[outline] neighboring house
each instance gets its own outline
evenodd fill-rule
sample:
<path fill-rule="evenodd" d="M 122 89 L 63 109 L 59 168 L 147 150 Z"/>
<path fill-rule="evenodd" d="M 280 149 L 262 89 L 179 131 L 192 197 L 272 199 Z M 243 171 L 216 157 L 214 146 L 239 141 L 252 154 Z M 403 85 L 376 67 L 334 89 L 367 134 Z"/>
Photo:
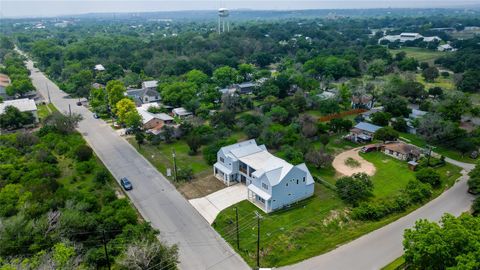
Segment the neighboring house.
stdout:
<path fill-rule="evenodd" d="M 442 44 L 444 45 L 439 45 L 437 48 L 438 51 L 445 52 L 452 52 L 458 50 L 456 49 L 449 44 Z"/>
<path fill-rule="evenodd" d="M 360 122 L 351 129 L 350 132 L 345 138 L 354 142 L 361 143 L 365 142 L 369 142 L 373 140 L 374 133 L 379 129 L 382 127 L 376 125 L 365 122 Z"/>
<path fill-rule="evenodd" d="M 101 89 L 105 88 L 105 85 L 98 83 L 94 83 L 93 82 L 92 87 L 96 89 Z"/>
<path fill-rule="evenodd" d="M 351 101 L 351 105 L 353 109 L 369 109 L 369 111 L 372 107 L 373 109 L 374 101 L 372 96 L 367 94 L 367 95 L 356 96 L 352 96 Z"/>
<path fill-rule="evenodd" d="M 161 100 L 161 96 L 157 90 L 158 81 L 146 81 L 142 83 L 142 88 L 140 89 L 127 89 L 126 94 L 126 95 L 134 100 L 137 104 L 137 105 L 149 103 L 156 102 Z"/>
<path fill-rule="evenodd" d="M 35 123 L 39 122 L 36 103 L 33 99 L 23 98 L 24 99 L 7 100 L 1 103 L 0 104 L 0 114 L 3 114 L 7 106 L 11 106 L 16 107 L 19 111 L 24 112 L 31 112 L 35 118 Z"/>
<path fill-rule="evenodd" d="M 6 90 L 7 86 L 9 86 L 11 82 L 9 76 L 8 76 L 4 74 L 0 74 L 0 97 L 4 100 L 11 99 L 12 97 L 8 95 L 7 94 Z"/>
<path fill-rule="evenodd" d="M 424 117 L 428 112 L 416 109 L 412 109 L 410 115 L 409 113 L 409 118 L 412 119 L 418 119 Z"/>
<path fill-rule="evenodd" d="M 172 110 L 172 114 L 177 117 L 182 118 L 188 117 L 188 116 L 192 115 L 192 112 L 188 111 L 185 108 L 181 107 L 177 107 L 179 108 L 175 108 Z"/>
<path fill-rule="evenodd" d="M 414 109 L 412 109 L 411 113 L 410 113 L 408 118 L 404 118 L 407 124 L 407 132 L 411 134 L 416 134 L 416 128 L 414 123 L 419 119 L 424 117 L 428 112 L 420 110 Z"/>
<path fill-rule="evenodd" d="M 378 40 L 378 43 L 380 43 L 384 40 L 386 40 L 390 42 L 393 42 L 398 41 L 402 43 L 409 41 L 415 41 L 413 40 L 423 39 L 423 41 L 428 42 L 439 41 L 443 40 L 440 37 L 436 36 L 429 37 L 425 37 L 418 33 L 402 33 L 399 35 L 387 35 L 383 37 Z"/>
<path fill-rule="evenodd" d="M 223 94 L 227 94 L 232 96 L 237 93 L 240 94 L 251 94 L 254 90 L 257 85 L 257 83 L 253 82 L 243 82 L 245 83 L 238 84 L 234 84 L 222 89 L 219 89 L 219 91 Z"/>
<path fill-rule="evenodd" d="M 314 189 L 314 182 L 313 178 L 305 164 L 300 164 L 295 166 L 273 155 L 267 151 L 265 145 L 258 146 L 254 139 L 223 147 L 217 152 L 217 161 L 213 167 L 215 176 L 220 180 L 227 185 L 239 182 L 247 186 L 248 198 L 254 204 L 267 213 L 277 210 L 309 197 L 313 195 Z"/>
<path fill-rule="evenodd" d="M 175 125 L 174 120 L 171 116 L 165 113 L 152 113 L 148 112 L 148 107 L 150 106 L 140 106 L 142 107 L 137 107 L 137 112 L 141 115 L 142 119 L 142 126 L 144 130 L 146 130 L 147 133 L 151 133 L 156 135 L 160 133 L 162 128 L 166 125 L 170 125 L 173 126 Z"/>
<path fill-rule="evenodd" d="M 390 156 L 400 160 L 407 161 L 417 161 L 421 156 L 421 151 L 418 147 L 402 142 L 395 142 L 391 143 L 385 144 L 382 147 L 382 152 Z"/>
<path fill-rule="evenodd" d="M 104 66 L 101 64 L 97 64 L 96 66 L 95 64 L 94 70 L 97 71 L 104 71 L 106 70 Z"/>
<path fill-rule="evenodd" d="M 369 110 L 365 112 L 361 113 L 361 115 L 364 120 L 364 121 L 371 122 L 371 120 L 372 114 L 383 111 L 383 106 L 379 106 L 381 107 L 376 107 L 372 108 Z"/>
<path fill-rule="evenodd" d="M 330 89 L 332 90 L 327 90 L 317 95 L 316 96 L 321 100 L 328 100 L 335 99 L 337 96 L 337 92 L 335 90 L 337 89 Z"/>

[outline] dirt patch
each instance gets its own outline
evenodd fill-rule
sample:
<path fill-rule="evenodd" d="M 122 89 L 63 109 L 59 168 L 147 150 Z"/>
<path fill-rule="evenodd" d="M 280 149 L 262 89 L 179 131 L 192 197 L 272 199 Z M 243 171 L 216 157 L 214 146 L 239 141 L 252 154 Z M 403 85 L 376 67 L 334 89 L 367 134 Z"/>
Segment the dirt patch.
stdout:
<path fill-rule="evenodd" d="M 332 165 L 338 173 L 344 176 L 350 176 L 356 173 L 365 173 L 371 176 L 375 174 L 376 169 L 374 165 L 361 157 L 358 152 L 362 148 L 357 148 L 350 150 L 346 151 L 336 156 L 332 163 Z M 346 164 L 347 160 L 353 160 L 357 161 L 360 165 L 357 167 L 351 167 Z"/>
<path fill-rule="evenodd" d="M 191 199 L 203 197 L 226 187 L 222 182 L 213 176 L 212 172 L 209 172 L 209 174 L 196 176 L 196 178 L 189 182 L 180 184 L 177 188 L 183 196 L 189 200 Z"/>

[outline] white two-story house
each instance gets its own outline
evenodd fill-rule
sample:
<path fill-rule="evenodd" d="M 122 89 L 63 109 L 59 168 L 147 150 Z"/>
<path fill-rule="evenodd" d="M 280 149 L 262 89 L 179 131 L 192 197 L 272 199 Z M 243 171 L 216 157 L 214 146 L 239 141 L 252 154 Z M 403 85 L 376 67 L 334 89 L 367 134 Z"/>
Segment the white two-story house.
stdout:
<path fill-rule="evenodd" d="M 280 209 L 293 203 L 312 196 L 314 192 L 314 182 L 313 178 L 305 164 L 300 164 L 295 166 L 269 153 L 264 145 L 257 145 L 254 139 L 223 147 L 217 152 L 217 161 L 214 165 L 214 173 L 217 178 L 224 182 L 227 186 L 238 182 L 247 185 L 248 199 L 264 211 L 268 213 Z"/>

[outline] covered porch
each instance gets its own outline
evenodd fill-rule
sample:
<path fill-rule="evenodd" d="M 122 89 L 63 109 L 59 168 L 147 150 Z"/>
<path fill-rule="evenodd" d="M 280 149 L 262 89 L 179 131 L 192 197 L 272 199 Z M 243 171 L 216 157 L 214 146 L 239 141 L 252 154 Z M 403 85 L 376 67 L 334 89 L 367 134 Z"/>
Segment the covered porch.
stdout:
<path fill-rule="evenodd" d="M 214 172 L 213 172 L 215 177 L 220 180 L 227 186 L 229 186 L 238 182 L 237 178 L 237 174 L 233 174 L 232 171 L 221 163 L 218 162 L 213 165 Z"/>
<path fill-rule="evenodd" d="M 258 207 L 263 211 L 266 213 L 272 212 L 271 199 L 272 196 L 268 193 L 262 190 L 256 186 L 252 184 L 251 183 L 248 187 L 247 192 L 247 196 L 248 200 Z"/>

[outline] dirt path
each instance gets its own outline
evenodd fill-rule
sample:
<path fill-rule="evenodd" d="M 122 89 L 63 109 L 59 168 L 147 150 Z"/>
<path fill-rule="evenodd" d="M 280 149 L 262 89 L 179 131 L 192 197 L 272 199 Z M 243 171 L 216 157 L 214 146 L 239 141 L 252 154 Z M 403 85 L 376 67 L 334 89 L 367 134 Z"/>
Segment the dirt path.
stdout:
<path fill-rule="evenodd" d="M 350 176 L 356 173 L 365 173 L 371 176 L 375 174 L 376 170 L 375 166 L 371 163 L 362 158 L 358 153 L 361 148 L 357 148 L 343 152 L 336 156 L 332 163 L 332 165 L 336 170 L 339 173 L 346 176 Z M 352 167 L 345 164 L 345 162 L 349 157 L 359 162 L 360 166 L 356 167 Z"/>

